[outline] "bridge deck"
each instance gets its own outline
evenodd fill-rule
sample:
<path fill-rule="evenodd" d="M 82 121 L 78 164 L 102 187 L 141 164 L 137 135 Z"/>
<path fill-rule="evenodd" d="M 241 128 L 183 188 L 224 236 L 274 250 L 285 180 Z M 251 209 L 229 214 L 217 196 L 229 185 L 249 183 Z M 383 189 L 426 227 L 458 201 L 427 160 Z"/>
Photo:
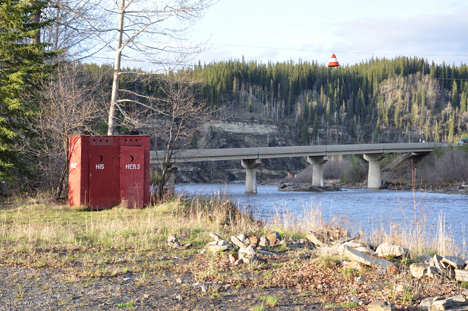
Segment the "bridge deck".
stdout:
<path fill-rule="evenodd" d="M 343 145 L 327 145 L 305 146 L 273 147 L 243 148 L 213 149 L 197 149 L 174 151 L 171 162 L 175 163 L 190 162 L 231 160 L 254 159 L 283 158 L 315 156 L 357 154 L 407 153 L 408 152 L 423 153 L 432 152 L 435 148 L 445 146 L 444 144 L 438 143 L 393 143 L 389 144 L 365 144 Z M 164 151 L 151 151 L 151 164 L 162 163 L 165 155 Z"/>

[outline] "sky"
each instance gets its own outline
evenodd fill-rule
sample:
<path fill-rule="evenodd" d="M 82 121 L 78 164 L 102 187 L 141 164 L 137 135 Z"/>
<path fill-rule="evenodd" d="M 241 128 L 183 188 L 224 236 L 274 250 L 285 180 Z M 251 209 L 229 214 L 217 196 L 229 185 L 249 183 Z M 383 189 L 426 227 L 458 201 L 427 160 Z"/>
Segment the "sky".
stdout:
<path fill-rule="evenodd" d="M 333 52 L 341 65 L 351 65 L 366 61 L 373 57 L 392 59 L 399 56 L 417 57 L 440 63 L 460 65 L 468 63 L 468 0 L 462 0 L 291 0 L 219 0 L 219 2 L 209 9 L 203 18 L 194 25 L 187 41 L 194 43 L 207 43 L 204 51 L 195 56 L 192 62 L 210 63 L 216 61 L 245 58 L 246 61 L 268 62 L 303 61 L 315 61 L 321 64 L 327 64 Z"/>

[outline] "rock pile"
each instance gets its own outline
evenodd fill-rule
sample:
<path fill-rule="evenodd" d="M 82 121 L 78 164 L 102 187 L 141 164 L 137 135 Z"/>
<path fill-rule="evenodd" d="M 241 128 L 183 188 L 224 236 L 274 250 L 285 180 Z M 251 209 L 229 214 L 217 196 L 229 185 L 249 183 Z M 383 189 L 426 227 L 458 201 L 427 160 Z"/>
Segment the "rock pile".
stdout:
<path fill-rule="evenodd" d="M 244 263 L 251 264 L 256 261 L 260 261 L 264 260 L 260 256 L 272 256 L 276 254 L 269 251 L 269 248 L 284 245 L 291 248 L 305 247 L 307 241 L 303 240 L 296 241 L 283 239 L 278 232 L 272 232 L 267 235 L 258 237 L 254 235 L 248 237 L 244 233 L 237 236 L 231 236 L 228 242 L 215 233 L 210 233 L 209 236 L 213 241 L 209 242 L 202 251 L 202 253 L 210 252 L 215 253 L 221 252 L 235 248 L 238 253 L 229 253 L 229 259 L 232 264 L 236 265 Z"/>
<path fill-rule="evenodd" d="M 278 253 L 271 252 L 272 248 L 283 245 L 289 248 L 312 246 L 323 253 L 324 249 L 328 254 L 346 257 L 350 261 L 343 261 L 341 265 L 350 269 L 361 270 L 363 266 L 370 266 L 376 268 L 375 273 L 383 275 L 394 275 L 400 273 L 400 265 L 396 262 L 409 256 L 408 250 L 398 245 L 386 242 L 379 245 L 362 241 L 357 238 L 352 238 L 349 233 L 338 228 L 329 228 L 315 232 L 311 231 L 307 234 L 308 241 L 287 239 L 282 238 L 278 232 L 271 232 L 267 235 L 261 236 L 241 234 L 237 236 L 232 236 L 227 240 L 214 233 L 209 234 L 212 241 L 208 243 L 201 253 L 209 252 L 216 253 L 232 250 L 228 255 L 230 263 L 234 265 L 245 264 L 251 264 L 257 261 L 263 261 L 265 256 L 273 256 Z M 421 262 L 411 264 L 409 268 L 412 276 L 416 278 L 428 277 L 442 281 L 446 279 L 462 282 L 468 282 L 468 262 L 459 257 L 451 256 L 442 257 L 437 255 L 431 256 L 424 254 L 421 258 Z M 430 311 L 443 310 L 468 310 L 468 302 L 463 295 L 449 298 L 435 297 L 424 299 L 420 304 L 421 309 Z M 394 306 L 390 302 L 384 301 L 376 301 L 367 305 L 367 310 L 394 310 Z M 168 242 L 172 249 L 180 246 L 175 236 L 170 236 Z M 364 303 L 360 301 L 360 306 Z"/>
<path fill-rule="evenodd" d="M 454 256 L 447 256 L 443 257 L 438 255 L 431 256 L 424 254 L 421 258 L 421 262 L 412 264 L 410 266 L 410 270 L 413 277 L 418 278 L 427 277 L 440 280 L 446 279 L 451 280 L 456 280 L 462 282 L 468 282 L 468 266 L 466 261 L 461 258 Z"/>
<path fill-rule="evenodd" d="M 420 306 L 422 310 L 434 311 L 443 310 L 468 310 L 468 302 L 463 295 L 459 295 L 453 297 L 447 298 L 440 296 L 435 297 L 427 298 L 421 301 Z"/>
<path fill-rule="evenodd" d="M 360 264 L 376 267 L 379 274 L 395 274 L 399 272 L 398 266 L 394 263 L 388 260 L 378 257 L 385 257 L 398 258 L 407 255 L 408 250 L 396 245 L 387 242 L 380 245 L 362 242 L 356 242 L 357 238 L 351 238 L 348 232 L 342 231 L 338 229 L 333 229 L 325 231 L 315 232 L 310 231 L 307 236 L 310 241 L 324 252 L 328 254 L 346 256 L 353 263 L 348 267 L 355 269 L 360 270 Z"/>

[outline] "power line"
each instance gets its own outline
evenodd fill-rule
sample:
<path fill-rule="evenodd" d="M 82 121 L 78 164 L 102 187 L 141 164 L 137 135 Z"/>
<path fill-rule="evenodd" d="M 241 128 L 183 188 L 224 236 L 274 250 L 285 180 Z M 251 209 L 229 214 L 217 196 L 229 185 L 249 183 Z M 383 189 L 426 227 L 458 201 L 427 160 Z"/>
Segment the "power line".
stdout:
<path fill-rule="evenodd" d="M 379 54 L 388 55 L 399 55 L 403 56 L 408 55 L 413 55 L 432 56 L 447 57 L 451 56 L 464 57 L 468 57 L 468 54 L 442 54 L 420 53 L 408 53 L 410 54 L 405 53 L 387 52 L 365 52 L 353 51 L 321 50 L 298 48 L 272 47 L 263 46 L 247 45 L 239 45 L 223 43 L 205 43 L 199 42 L 196 44 L 205 44 L 215 46 L 224 46 L 244 48 L 265 49 L 275 50 L 294 51 L 305 52 L 328 53 L 351 54 L 374 55 L 381 55 Z"/>

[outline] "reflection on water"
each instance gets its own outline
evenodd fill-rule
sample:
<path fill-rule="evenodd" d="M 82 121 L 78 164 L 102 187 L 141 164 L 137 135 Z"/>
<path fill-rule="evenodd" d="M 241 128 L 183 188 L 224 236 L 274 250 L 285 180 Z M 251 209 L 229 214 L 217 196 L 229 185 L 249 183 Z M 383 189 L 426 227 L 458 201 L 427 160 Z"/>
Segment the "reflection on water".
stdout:
<path fill-rule="evenodd" d="M 258 194 L 246 194 L 244 184 L 191 184 L 189 185 L 176 185 L 176 191 L 180 194 L 214 197 L 220 196 L 227 197 L 241 208 L 246 207 L 258 219 L 264 219 L 267 223 L 272 221 L 275 216 L 285 214 L 294 215 L 297 220 L 306 217 L 309 209 L 320 209 L 323 217 L 328 220 L 335 216 L 346 218 L 352 222 L 354 228 L 361 228 L 366 232 L 372 232 L 382 230 L 388 230 L 389 226 L 404 225 L 414 219 L 413 206 L 416 206 L 416 211 L 423 211 L 428 217 L 429 228 L 435 235 L 437 228 L 438 215 L 444 215 L 447 232 L 452 232 L 457 243 L 463 243 L 464 232 L 468 225 L 468 196 L 464 195 L 417 192 L 416 196 L 407 191 L 355 189 L 336 192 L 323 192 L 319 193 L 303 192 L 288 192 L 278 191 L 276 186 L 258 186 Z"/>

